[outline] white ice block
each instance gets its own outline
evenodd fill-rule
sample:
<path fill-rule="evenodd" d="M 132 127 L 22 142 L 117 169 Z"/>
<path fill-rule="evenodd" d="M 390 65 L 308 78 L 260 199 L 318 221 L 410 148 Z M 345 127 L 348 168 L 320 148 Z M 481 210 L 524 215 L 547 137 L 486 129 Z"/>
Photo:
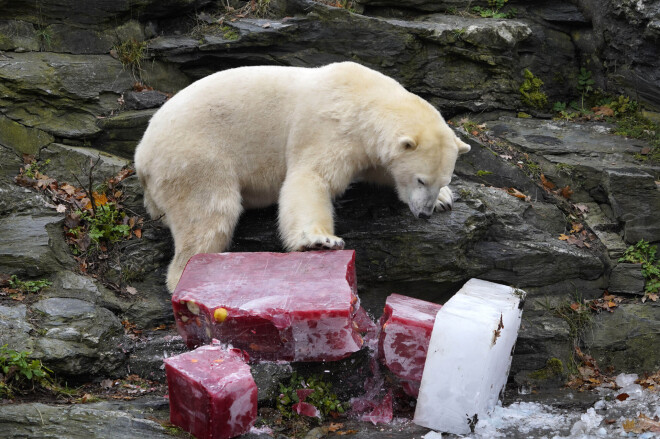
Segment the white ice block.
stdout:
<path fill-rule="evenodd" d="M 435 430 L 457 434 L 467 434 L 481 418 L 494 408 L 506 383 L 512 358 L 512 354 L 521 321 L 522 307 L 525 295 L 523 291 L 503 285 L 472 278 L 443 306 L 436 316 L 422 378 L 414 419 L 415 423 Z"/>

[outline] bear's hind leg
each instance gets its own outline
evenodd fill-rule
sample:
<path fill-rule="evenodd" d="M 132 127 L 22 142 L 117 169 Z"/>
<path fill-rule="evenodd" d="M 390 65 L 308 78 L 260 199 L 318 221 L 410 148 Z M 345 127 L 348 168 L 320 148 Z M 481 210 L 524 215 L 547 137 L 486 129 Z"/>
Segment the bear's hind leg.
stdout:
<path fill-rule="evenodd" d="M 193 200 L 187 200 L 178 212 L 181 212 L 176 219 L 170 214 L 169 223 L 174 238 L 175 248 L 175 255 L 168 268 L 167 277 L 167 286 L 169 291 L 173 292 L 189 259 L 196 254 L 203 253 L 215 253 L 224 251 L 230 244 L 235 227 L 242 211 L 240 192 L 236 189 L 222 195 L 218 194 L 207 198 L 202 197 L 201 193 L 187 195 Z M 221 191 L 216 186 L 215 191 Z"/>

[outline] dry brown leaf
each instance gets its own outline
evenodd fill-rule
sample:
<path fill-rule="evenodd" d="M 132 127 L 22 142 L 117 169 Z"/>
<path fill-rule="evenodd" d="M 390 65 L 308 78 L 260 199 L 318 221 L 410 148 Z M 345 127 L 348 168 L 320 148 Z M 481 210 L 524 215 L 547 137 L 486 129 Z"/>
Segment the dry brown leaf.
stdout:
<path fill-rule="evenodd" d="M 507 193 L 518 198 L 523 199 L 527 199 L 528 197 L 524 194 L 516 189 L 512 187 L 508 188 L 507 189 Z"/>
<path fill-rule="evenodd" d="M 618 395 L 617 394 L 616 399 L 620 401 L 624 401 L 629 398 L 629 394 L 625 393 L 622 393 Z"/>
<path fill-rule="evenodd" d="M 137 229 L 133 231 L 134 235 L 138 238 L 141 238 L 142 236 L 142 229 Z"/>
<path fill-rule="evenodd" d="M 611 108 L 607 106 L 596 106 L 598 107 L 593 107 L 592 110 L 593 110 L 595 115 L 600 115 L 609 117 L 613 117 L 614 115 L 614 110 Z"/>
<path fill-rule="evenodd" d="M 548 189 L 550 190 L 555 188 L 556 186 L 555 184 L 548 180 L 547 179 L 544 174 L 540 174 L 540 178 L 543 186 Z"/>
<path fill-rule="evenodd" d="M 328 427 L 328 431 L 330 432 L 334 432 L 344 427 L 342 423 L 331 423 Z"/>
<path fill-rule="evenodd" d="M 567 241 L 569 237 L 567 235 L 563 234 L 561 234 L 558 239 L 563 241 Z"/>

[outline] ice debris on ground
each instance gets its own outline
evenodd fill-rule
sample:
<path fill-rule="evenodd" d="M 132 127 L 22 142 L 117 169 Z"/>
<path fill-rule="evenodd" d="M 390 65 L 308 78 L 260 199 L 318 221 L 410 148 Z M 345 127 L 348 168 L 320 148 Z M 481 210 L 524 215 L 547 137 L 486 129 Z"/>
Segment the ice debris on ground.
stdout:
<path fill-rule="evenodd" d="M 600 388 L 601 398 L 591 407 L 587 408 L 581 413 L 575 409 L 562 409 L 535 402 L 515 402 L 505 407 L 498 405 L 488 416 L 480 417 L 474 432 L 461 437 L 472 439 L 509 438 L 562 439 L 592 439 L 621 437 L 643 439 L 660 439 L 660 431 L 640 431 L 636 432 L 624 429 L 624 422 L 639 422 L 640 414 L 650 419 L 660 416 L 660 392 L 644 389 L 636 383 L 637 375 L 631 374 L 622 374 L 617 377 L 616 382 L 625 386 L 615 390 L 606 388 Z M 632 386 L 638 386 L 641 390 L 633 397 L 620 401 L 615 397 Z M 458 437 L 453 435 L 435 436 L 426 434 L 423 439 L 452 438 Z"/>

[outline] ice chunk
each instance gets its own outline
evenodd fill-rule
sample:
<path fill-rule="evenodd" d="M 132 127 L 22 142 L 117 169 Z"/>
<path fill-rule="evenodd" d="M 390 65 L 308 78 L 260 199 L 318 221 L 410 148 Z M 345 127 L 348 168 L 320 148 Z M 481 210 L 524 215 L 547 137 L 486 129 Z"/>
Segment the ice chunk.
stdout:
<path fill-rule="evenodd" d="M 635 382 L 638 378 L 638 374 L 631 374 L 621 373 L 616 377 L 615 381 L 617 385 L 618 386 L 622 388 L 630 385 L 635 384 Z"/>
<path fill-rule="evenodd" d="M 476 423 L 494 408 L 507 379 L 513 349 L 521 320 L 524 292 L 507 286 L 472 278 L 439 311 L 435 320 L 417 402 L 414 423 L 444 432 L 459 434 L 467 434 L 474 428 Z"/>
<path fill-rule="evenodd" d="M 192 347 L 207 343 L 213 338 L 247 351 L 252 359 L 264 360 L 307 361 L 339 360 L 362 348 L 363 341 L 360 332 L 364 326 L 365 314 L 360 309 L 356 285 L 354 250 L 294 253 L 237 253 L 201 254 L 193 256 L 188 263 L 172 297 L 172 303 L 178 329 L 188 346 Z"/>
<path fill-rule="evenodd" d="M 257 388 L 251 374 L 243 352 L 236 349 L 226 350 L 216 345 L 207 345 L 190 352 L 184 353 L 164 360 L 167 377 L 170 408 L 170 421 L 200 439 L 223 439 L 235 437 L 249 431 L 256 419 L 257 411 Z"/>
<path fill-rule="evenodd" d="M 379 339 L 379 357 L 388 369 L 403 381 L 403 389 L 410 395 L 416 397 L 418 392 L 435 317 L 442 305 L 396 294 L 392 294 L 387 298 L 383 315 L 380 320 L 381 329 Z"/>

